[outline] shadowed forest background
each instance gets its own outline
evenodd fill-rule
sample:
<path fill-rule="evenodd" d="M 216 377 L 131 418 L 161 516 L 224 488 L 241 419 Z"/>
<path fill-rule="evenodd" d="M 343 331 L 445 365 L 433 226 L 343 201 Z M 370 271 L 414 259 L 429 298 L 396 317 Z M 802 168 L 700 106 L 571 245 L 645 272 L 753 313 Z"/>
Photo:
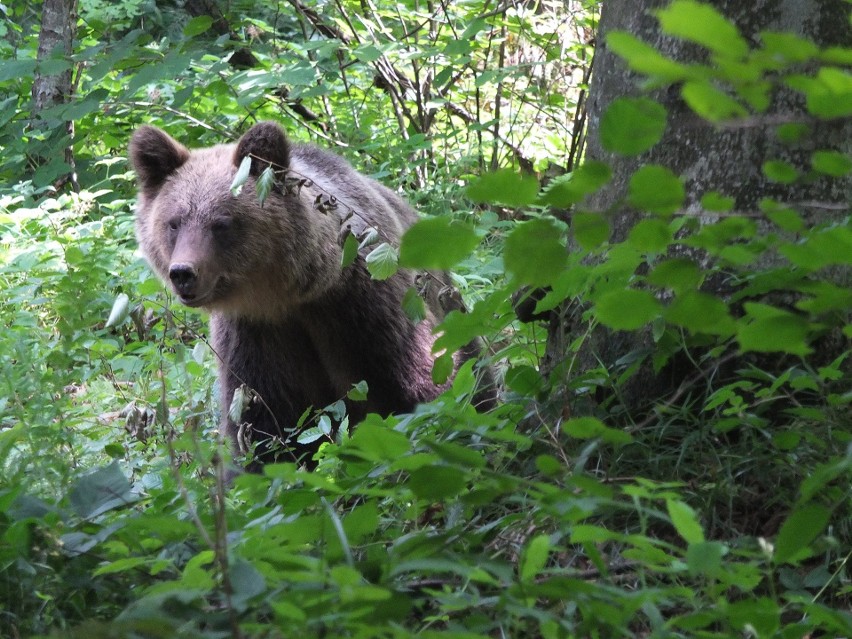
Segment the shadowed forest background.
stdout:
<path fill-rule="evenodd" d="M 485 637 L 852 637 L 852 432 L 850 370 L 852 135 L 852 27 L 849 1 L 624 0 L 259 2 L 203 0 L 46 0 L 0 6 L 0 638 Z M 126 158 L 129 135 L 141 124 L 157 125 L 190 148 L 230 142 L 261 119 L 279 121 L 291 137 L 330 149 L 409 199 L 423 219 L 394 247 L 371 235 L 357 238 L 372 275 L 381 280 L 399 268 L 449 269 L 469 311 L 451 313 L 443 324 L 434 379 L 447 378 L 451 352 L 480 336 L 500 380 L 501 402 L 487 414 L 471 407 L 476 368 L 464 367 L 445 394 L 409 415 L 371 416 L 348 433 L 344 403 L 315 407 L 303 416 L 304 442 L 322 442 L 315 472 L 279 463 L 225 485 L 223 462 L 231 453 L 217 437 L 216 364 L 203 314 L 179 305 L 137 254 L 133 220 L 136 186 Z M 405 309 L 416 322 L 423 302 L 412 294 Z"/>

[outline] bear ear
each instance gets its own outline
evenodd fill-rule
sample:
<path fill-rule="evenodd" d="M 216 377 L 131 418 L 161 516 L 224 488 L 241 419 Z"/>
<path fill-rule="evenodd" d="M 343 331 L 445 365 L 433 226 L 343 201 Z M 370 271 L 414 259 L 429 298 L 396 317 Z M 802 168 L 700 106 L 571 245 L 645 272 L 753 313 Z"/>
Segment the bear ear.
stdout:
<path fill-rule="evenodd" d="M 132 165 L 138 176 L 142 189 L 149 192 L 156 191 L 171 174 L 186 162 L 191 154 L 187 149 L 164 132 L 156 127 L 145 125 L 135 131 L 129 145 L 129 154 Z"/>
<path fill-rule="evenodd" d="M 265 170 L 268 166 L 272 165 L 274 170 L 281 170 L 289 167 L 289 144 L 282 128 L 274 122 L 261 122 L 250 128 L 242 137 L 238 143 L 233 158 L 234 165 L 238 167 L 247 155 L 252 156 L 251 175 L 256 177 Z"/>

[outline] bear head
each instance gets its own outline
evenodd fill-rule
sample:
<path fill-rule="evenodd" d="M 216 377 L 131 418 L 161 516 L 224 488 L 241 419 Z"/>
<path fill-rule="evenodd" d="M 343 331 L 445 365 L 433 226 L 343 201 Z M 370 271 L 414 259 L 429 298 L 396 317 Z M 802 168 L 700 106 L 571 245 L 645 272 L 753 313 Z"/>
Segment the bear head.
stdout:
<path fill-rule="evenodd" d="M 190 151 L 160 129 L 142 125 L 132 136 L 128 153 L 140 185 L 136 222 L 137 236 L 142 251 L 158 275 L 168 283 L 183 304 L 237 316 L 270 319 L 332 287 L 340 273 L 339 223 L 316 211 L 307 192 L 286 193 L 276 185 L 262 204 L 257 196 L 255 179 L 270 165 L 281 178 L 291 168 L 290 146 L 282 129 L 271 121 L 254 125 L 235 145 L 222 145 Z M 236 195 L 230 190 L 238 168 L 246 155 L 252 158 L 249 180 Z"/>

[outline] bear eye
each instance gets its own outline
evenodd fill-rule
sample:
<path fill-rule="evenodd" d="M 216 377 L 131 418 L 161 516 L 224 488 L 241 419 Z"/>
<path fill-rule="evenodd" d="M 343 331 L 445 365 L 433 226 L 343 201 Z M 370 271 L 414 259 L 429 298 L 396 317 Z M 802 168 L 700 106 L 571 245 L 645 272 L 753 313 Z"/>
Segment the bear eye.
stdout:
<path fill-rule="evenodd" d="M 180 227 L 180 218 L 173 218 L 168 221 L 168 226 L 170 230 L 175 231 Z"/>
<path fill-rule="evenodd" d="M 233 220 L 230 218 L 218 218 L 212 222 L 211 226 L 213 233 L 224 233 L 228 231 L 232 228 L 233 224 Z"/>

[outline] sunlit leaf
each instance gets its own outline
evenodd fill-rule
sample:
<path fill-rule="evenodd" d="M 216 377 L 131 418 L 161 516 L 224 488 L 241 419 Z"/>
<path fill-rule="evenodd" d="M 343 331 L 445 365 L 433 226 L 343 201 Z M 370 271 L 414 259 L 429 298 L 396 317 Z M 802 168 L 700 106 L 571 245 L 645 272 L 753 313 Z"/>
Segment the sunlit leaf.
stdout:
<path fill-rule="evenodd" d="M 685 197 L 685 189 L 683 183 L 673 172 L 666 168 L 658 165 L 647 165 L 642 167 L 634 173 L 630 180 L 628 188 L 628 202 L 638 209 L 652 213 L 661 214 L 671 214 L 678 210 L 683 204 Z"/>
<path fill-rule="evenodd" d="M 517 225 L 506 239 L 504 251 L 504 261 L 506 270 L 514 276 L 519 283 L 537 286 L 544 286 L 556 279 L 567 263 L 568 254 L 562 241 L 563 231 L 555 220 L 547 218 L 541 218 L 523 222 Z"/>
<path fill-rule="evenodd" d="M 651 148 L 660 141 L 665 130 L 667 117 L 667 110 L 656 101 L 646 98 L 617 98 L 608 107 L 600 119 L 600 135 L 601 143 L 606 150 L 628 156 L 637 155 Z"/>
<path fill-rule="evenodd" d="M 380 244 L 367 255 L 365 260 L 367 265 L 367 268 L 373 278 L 377 280 L 383 280 L 387 279 L 396 273 L 398 269 L 398 255 L 396 249 L 386 242 Z"/>
<path fill-rule="evenodd" d="M 700 44 L 720 56 L 741 58 L 748 54 L 749 46 L 735 25 L 710 4 L 689 0 L 676 0 L 667 7 L 655 12 L 665 33 Z"/>
<path fill-rule="evenodd" d="M 469 198 L 476 202 L 484 202 L 500 204 L 517 208 L 531 204 L 535 201 L 538 191 L 538 182 L 533 176 L 520 173 L 511 169 L 502 169 L 483 175 L 467 187 L 466 193 Z"/>
<path fill-rule="evenodd" d="M 402 239 L 400 250 L 400 264 L 407 267 L 441 270 L 451 268 L 470 254 L 480 241 L 479 237 L 470 226 L 456 222 L 448 216 L 437 216 L 421 220 L 408 229 Z"/>
<path fill-rule="evenodd" d="M 642 327 L 660 314 L 662 308 L 660 302 L 650 293 L 646 291 L 630 289 L 612 291 L 603 295 L 594 306 L 595 313 L 599 321 L 613 329 L 622 330 L 632 330 Z"/>

